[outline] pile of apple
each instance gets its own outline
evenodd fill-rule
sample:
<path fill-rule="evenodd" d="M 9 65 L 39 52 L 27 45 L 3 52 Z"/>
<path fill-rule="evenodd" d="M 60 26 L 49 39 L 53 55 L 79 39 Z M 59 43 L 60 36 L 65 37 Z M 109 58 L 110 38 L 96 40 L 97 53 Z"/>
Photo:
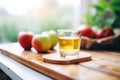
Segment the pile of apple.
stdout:
<path fill-rule="evenodd" d="M 21 31 L 18 36 L 18 41 L 22 48 L 24 48 L 24 50 L 31 50 L 32 46 L 37 52 L 41 53 L 39 52 L 46 52 L 50 49 L 54 47 L 57 43 L 58 39 L 57 33 L 55 31 L 51 30 L 52 31 L 47 31 L 43 32 L 40 34 L 34 34 L 33 32 L 29 32 Z"/>
<path fill-rule="evenodd" d="M 101 39 L 107 37 L 115 35 L 114 30 L 112 28 L 109 27 L 105 27 L 101 29 L 98 32 L 93 31 L 93 29 L 90 27 L 89 26 L 85 26 L 84 28 L 82 28 L 82 30 L 78 30 L 77 34 L 78 33 L 78 35 L 80 35 L 80 32 L 82 36 L 88 37 L 88 38 L 91 38 L 91 39 Z M 82 33 L 81 33 L 82 32 Z"/>

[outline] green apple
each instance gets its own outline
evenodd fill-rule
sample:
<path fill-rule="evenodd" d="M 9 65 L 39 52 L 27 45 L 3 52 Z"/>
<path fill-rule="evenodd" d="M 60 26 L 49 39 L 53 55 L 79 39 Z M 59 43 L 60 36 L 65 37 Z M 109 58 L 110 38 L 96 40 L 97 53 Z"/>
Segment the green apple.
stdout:
<path fill-rule="evenodd" d="M 51 48 L 55 46 L 57 44 L 58 40 L 58 36 L 56 32 L 52 30 L 48 32 L 48 34 L 51 40 Z"/>
<path fill-rule="evenodd" d="M 38 35 L 33 36 L 32 43 L 33 48 L 38 52 L 47 52 L 51 47 L 51 41 L 49 36 L 47 35 L 42 34 L 38 34 Z"/>

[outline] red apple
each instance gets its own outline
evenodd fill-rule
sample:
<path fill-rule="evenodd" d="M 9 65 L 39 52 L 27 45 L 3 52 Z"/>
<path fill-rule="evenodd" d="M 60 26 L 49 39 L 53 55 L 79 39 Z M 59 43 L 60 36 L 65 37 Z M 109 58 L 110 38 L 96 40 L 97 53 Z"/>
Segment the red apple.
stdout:
<path fill-rule="evenodd" d="M 33 33 L 31 32 L 29 32 L 21 31 L 18 36 L 18 41 L 21 46 L 22 47 L 26 50 L 30 50 L 32 46 L 31 43 L 33 37 Z"/>
<path fill-rule="evenodd" d="M 98 39 L 111 36 L 115 34 L 112 28 L 108 27 L 106 27 L 102 29 L 96 34 L 96 36 Z"/>
<path fill-rule="evenodd" d="M 84 36 L 91 38 L 95 38 L 95 36 L 96 36 L 94 31 L 88 26 L 84 27 L 81 31 L 82 32 L 81 35 Z"/>
<path fill-rule="evenodd" d="M 34 35 L 33 39 L 32 40 L 32 45 L 34 49 L 38 52 L 47 52 L 51 47 L 51 42 L 50 37 L 46 34 L 37 34 L 39 35 Z"/>

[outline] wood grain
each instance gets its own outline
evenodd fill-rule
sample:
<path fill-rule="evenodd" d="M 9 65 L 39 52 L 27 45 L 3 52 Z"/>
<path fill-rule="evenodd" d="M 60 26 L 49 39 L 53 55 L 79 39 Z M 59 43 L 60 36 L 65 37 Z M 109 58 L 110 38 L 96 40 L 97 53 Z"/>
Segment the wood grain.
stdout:
<path fill-rule="evenodd" d="M 81 50 L 81 52 L 86 52 L 91 54 L 93 60 L 91 61 L 84 62 L 77 64 L 61 65 L 57 64 L 53 64 L 47 63 L 42 61 L 42 56 L 48 54 L 54 54 L 55 51 L 50 51 L 50 53 L 38 53 L 35 51 L 34 50 L 30 51 L 24 51 L 20 46 L 18 43 L 11 43 L 7 44 L 0 44 L 0 51 L 4 54 L 8 56 L 25 65 L 37 71 L 45 74 L 55 79 L 60 80 L 120 80 L 120 75 L 119 77 L 120 71 L 120 56 L 119 52 L 100 51 L 93 51 Z"/>
<path fill-rule="evenodd" d="M 86 51 L 92 54 L 93 60 L 90 62 L 81 63 L 80 65 L 86 67 L 98 70 L 99 71 L 109 74 L 120 77 L 120 59 L 119 61 L 120 57 L 120 52 L 116 52 L 102 51 Z"/>

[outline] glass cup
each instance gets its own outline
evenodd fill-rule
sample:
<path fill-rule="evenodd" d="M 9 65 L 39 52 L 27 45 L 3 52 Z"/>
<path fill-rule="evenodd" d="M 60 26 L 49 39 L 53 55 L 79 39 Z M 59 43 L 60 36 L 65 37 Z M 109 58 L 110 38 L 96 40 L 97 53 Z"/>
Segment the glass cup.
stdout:
<path fill-rule="evenodd" d="M 59 42 L 58 40 L 59 44 L 59 48 L 60 56 L 66 58 L 72 58 L 80 56 L 79 55 L 81 41 L 80 34 L 79 32 L 79 35 L 78 35 L 76 30 L 58 30 L 58 38 Z"/>

